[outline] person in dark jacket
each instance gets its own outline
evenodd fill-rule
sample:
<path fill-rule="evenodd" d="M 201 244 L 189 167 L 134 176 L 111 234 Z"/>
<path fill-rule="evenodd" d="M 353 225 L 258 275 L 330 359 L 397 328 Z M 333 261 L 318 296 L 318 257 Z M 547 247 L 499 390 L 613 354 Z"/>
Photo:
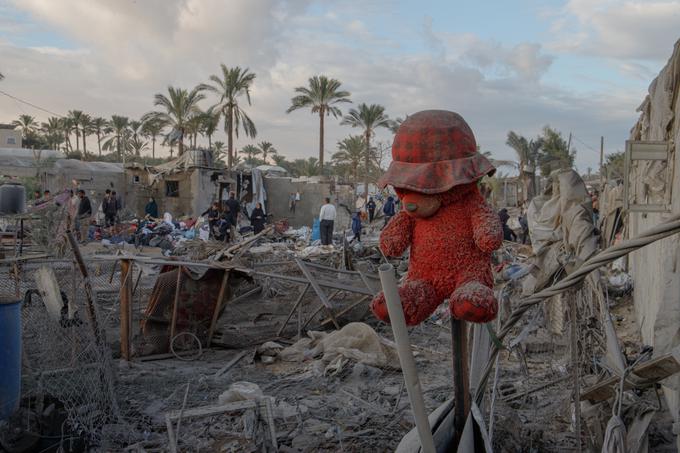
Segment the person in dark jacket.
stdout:
<path fill-rule="evenodd" d="M 262 208 L 262 204 L 258 202 L 255 207 L 251 213 L 250 219 L 253 230 L 255 234 L 257 234 L 264 230 L 264 227 L 266 220 L 265 214 Z"/>
<path fill-rule="evenodd" d="M 362 228 L 361 217 L 361 213 L 362 212 L 358 211 L 353 215 L 352 220 L 351 228 L 355 238 L 359 243 L 361 240 L 361 234 Z"/>
<path fill-rule="evenodd" d="M 230 198 L 226 201 L 226 205 L 229 209 L 229 214 L 228 219 L 231 223 L 230 230 L 230 239 L 231 241 L 235 240 L 235 235 L 239 212 L 240 212 L 240 206 L 239 202 L 235 198 L 235 192 L 230 192 Z"/>
<path fill-rule="evenodd" d="M 154 198 L 150 197 L 148 202 L 145 207 L 145 216 L 148 216 L 152 218 L 158 218 L 158 206 Z"/>
<path fill-rule="evenodd" d="M 395 207 L 394 198 L 391 196 L 389 196 L 386 201 L 383 207 L 384 220 L 384 224 L 383 227 L 387 225 L 387 224 L 395 214 Z"/>
<path fill-rule="evenodd" d="M 510 217 L 506 208 L 502 208 L 498 213 L 500 221 L 502 226 L 503 232 L 503 240 L 508 241 L 516 241 L 517 237 L 515 233 L 507 224 Z"/>
<path fill-rule="evenodd" d="M 527 214 L 523 212 L 518 218 L 519 223 L 521 227 L 521 231 L 520 240 L 522 244 L 527 244 L 529 240 L 529 232 Z"/>
<path fill-rule="evenodd" d="M 206 216 L 209 224 L 209 230 L 211 238 L 216 238 L 216 233 L 215 228 L 217 225 L 221 215 L 219 203 L 214 201 L 211 206 L 205 211 L 200 216 Z"/>
<path fill-rule="evenodd" d="M 376 204 L 372 197 L 369 197 L 369 199 L 367 205 L 366 205 L 368 213 L 369 220 L 369 224 L 372 223 L 375 215 L 375 212 Z"/>
<path fill-rule="evenodd" d="M 84 190 L 78 190 L 78 195 L 80 199 L 80 204 L 79 202 L 76 220 L 77 228 L 80 234 L 80 239 L 81 243 L 85 243 L 87 241 L 88 235 L 87 233 L 89 228 L 90 219 L 92 215 L 92 208 L 90 200 L 87 196 Z"/>
<path fill-rule="evenodd" d="M 102 204 L 102 210 L 104 214 L 105 218 L 105 227 L 114 226 L 117 209 L 116 211 L 116 202 L 110 190 L 106 189 L 104 198 Z"/>

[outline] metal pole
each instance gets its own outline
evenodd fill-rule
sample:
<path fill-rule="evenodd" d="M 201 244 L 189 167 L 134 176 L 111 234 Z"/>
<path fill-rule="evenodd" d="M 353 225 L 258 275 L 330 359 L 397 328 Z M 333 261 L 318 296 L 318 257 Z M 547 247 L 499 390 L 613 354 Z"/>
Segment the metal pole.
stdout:
<path fill-rule="evenodd" d="M 407 328 L 403 312 L 393 267 L 391 264 L 382 264 L 379 269 L 380 278 L 386 302 L 403 374 L 423 452 L 428 453 L 435 453 L 435 447 L 431 429 L 425 407 L 414 358 L 412 354 Z"/>
<path fill-rule="evenodd" d="M 602 190 L 602 186 L 604 183 L 604 169 L 603 165 L 604 157 L 604 138 L 605 137 L 601 136 L 600 147 L 600 171 L 599 169 L 600 177 L 600 183 L 601 187 L 600 190 Z"/>
<path fill-rule="evenodd" d="M 470 409 L 469 372 L 467 327 L 465 321 L 454 319 L 452 316 L 451 321 L 452 353 L 452 365 L 453 371 L 455 412 L 454 423 L 455 441 L 457 445 L 460 440 Z"/>

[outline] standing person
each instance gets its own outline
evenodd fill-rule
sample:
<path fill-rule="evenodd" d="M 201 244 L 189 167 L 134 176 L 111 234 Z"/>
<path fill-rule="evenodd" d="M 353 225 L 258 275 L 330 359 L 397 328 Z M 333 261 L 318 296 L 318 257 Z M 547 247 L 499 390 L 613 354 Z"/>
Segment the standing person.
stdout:
<path fill-rule="evenodd" d="M 235 241 L 236 237 L 236 227 L 238 223 L 238 217 L 240 210 L 240 206 L 239 202 L 235 198 L 235 192 L 231 191 L 230 194 L 230 198 L 226 201 L 226 205 L 229 209 L 229 215 L 228 219 L 230 222 L 230 241 Z"/>
<path fill-rule="evenodd" d="M 251 213 L 250 220 L 255 234 L 257 234 L 264 230 L 264 227 L 266 219 L 265 214 L 263 210 L 260 202 L 258 202 L 255 207 Z"/>
<path fill-rule="evenodd" d="M 150 197 L 148 202 L 145 207 L 145 216 L 148 216 L 152 218 L 158 218 L 158 207 L 156 202 L 154 198 Z"/>
<path fill-rule="evenodd" d="M 325 197 L 325 204 L 321 208 L 319 217 L 320 223 L 320 233 L 322 245 L 332 245 L 332 240 L 334 224 L 334 221 L 336 217 L 336 208 L 331 202 L 330 197 Z"/>
<path fill-rule="evenodd" d="M 88 232 L 90 221 L 92 214 L 92 208 L 90 200 L 83 189 L 79 189 L 78 194 L 80 201 L 78 207 L 76 220 L 77 224 L 77 228 L 80 234 L 80 243 L 86 243 L 88 238 Z"/>
<path fill-rule="evenodd" d="M 102 202 L 102 210 L 104 214 L 105 218 L 104 226 L 107 227 L 113 226 L 115 224 L 116 208 L 116 204 L 109 189 L 106 189 L 104 198 Z"/>
<path fill-rule="evenodd" d="M 372 197 L 369 197 L 369 200 L 366 206 L 367 207 L 369 224 L 373 222 L 374 217 L 375 213 L 376 204 Z"/>
<path fill-rule="evenodd" d="M 111 192 L 111 197 L 115 207 L 114 223 L 118 223 L 119 219 L 119 211 L 120 211 L 122 207 L 120 198 L 116 196 L 118 195 L 117 194 L 115 190 Z"/>
<path fill-rule="evenodd" d="M 217 225 L 220 218 L 220 207 L 218 202 L 213 202 L 211 206 L 205 211 L 200 216 L 207 216 L 209 227 L 209 234 L 211 238 L 216 238 L 215 229 Z"/>
<path fill-rule="evenodd" d="M 502 208 L 498 213 L 500 221 L 502 226 L 503 234 L 503 240 L 508 241 L 516 241 L 517 236 L 513 230 L 509 227 L 507 223 L 510 217 L 506 208 Z"/>
<path fill-rule="evenodd" d="M 361 211 L 358 211 L 353 215 L 352 220 L 351 228 L 354 234 L 354 238 L 359 242 L 361 241 L 361 233 L 362 229 L 361 216 Z"/>
<path fill-rule="evenodd" d="M 296 203 L 297 203 L 296 194 L 292 192 L 291 191 L 289 198 L 289 211 L 294 214 L 295 213 Z"/>
<path fill-rule="evenodd" d="M 389 196 L 386 201 L 383 207 L 384 221 L 384 223 L 383 228 L 384 228 L 395 214 L 395 207 L 394 198 L 391 196 Z"/>
<path fill-rule="evenodd" d="M 522 244 L 528 244 L 529 234 L 528 221 L 526 212 L 523 212 L 518 218 L 519 223 L 521 227 L 521 231 L 520 240 Z"/>

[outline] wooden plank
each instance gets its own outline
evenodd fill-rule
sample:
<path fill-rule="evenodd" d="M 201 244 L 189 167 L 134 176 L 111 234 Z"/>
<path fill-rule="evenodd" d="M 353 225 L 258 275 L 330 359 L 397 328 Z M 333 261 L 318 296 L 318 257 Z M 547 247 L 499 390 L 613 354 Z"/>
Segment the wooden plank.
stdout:
<path fill-rule="evenodd" d="M 668 377 L 680 372 L 680 346 L 672 351 L 662 356 L 637 365 L 631 372 L 632 376 L 628 377 L 624 383 L 624 390 L 628 390 L 639 386 L 636 383 L 636 378 L 644 380 L 644 384 L 648 384 L 654 382 L 658 382 Z M 616 396 L 616 388 L 622 379 L 618 376 L 612 376 L 586 389 L 580 396 L 580 401 L 587 400 L 593 403 L 603 401 Z"/>
<path fill-rule="evenodd" d="M 334 314 L 332 306 L 329 300 L 319 285 L 309 271 L 302 260 L 296 258 L 296 262 L 318 296 L 327 311 L 329 315 L 333 320 L 333 324 L 338 330 L 340 327 Z"/>
<path fill-rule="evenodd" d="M 309 288 L 310 284 L 307 283 L 298 297 L 294 305 L 290 311 L 286 319 L 281 327 L 277 333 L 278 336 L 281 336 L 283 331 L 287 325 L 293 315 L 295 311 L 301 303 L 303 299 Z"/>
<path fill-rule="evenodd" d="M 170 347 L 170 344 L 175 336 L 176 328 L 176 324 L 178 313 L 179 298 L 180 290 L 182 282 L 182 266 L 177 266 L 178 273 L 176 283 L 176 288 L 174 297 L 173 310 L 170 329 L 170 334 L 169 338 L 168 347 Z"/>
<path fill-rule="evenodd" d="M 59 322 L 61 315 L 61 310 L 63 306 L 63 301 L 61 295 L 59 286 L 53 269 L 42 265 L 35 273 L 34 278 L 42 300 L 50 317 L 54 322 Z"/>
<path fill-rule="evenodd" d="M 133 267 L 130 260 L 120 260 L 121 270 L 120 303 L 120 339 L 121 355 L 123 359 L 129 361 L 131 355 L 130 340 L 131 316 L 132 296 L 131 275 Z"/>
<path fill-rule="evenodd" d="M 228 281 L 229 275 L 229 271 L 225 270 L 223 274 L 223 277 L 216 301 L 214 310 L 209 329 L 207 341 L 207 347 L 210 347 L 216 324 L 219 317 L 222 306 L 227 290 Z"/>
<path fill-rule="evenodd" d="M 243 351 L 238 354 L 223 367 L 214 374 L 214 377 L 218 377 L 225 373 L 241 360 L 243 358 L 250 353 L 248 352 L 250 351 Z"/>
<path fill-rule="evenodd" d="M 352 304 L 335 315 L 338 317 L 342 316 L 347 313 L 353 309 L 357 306 L 365 302 L 368 297 L 369 296 L 364 296 L 361 298 L 356 302 Z M 321 327 L 333 321 L 332 320 L 331 318 L 327 318 L 318 325 Z"/>
<path fill-rule="evenodd" d="M 227 412 L 236 411 L 258 407 L 258 402 L 254 400 L 243 400 L 245 401 L 240 401 L 217 406 L 204 406 L 191 409 L 185 409 L 182 413 L 182 418 L 188 418 L 209 416 L 216 415 Z M 181 410 L 174 411 L 166 412 L 166 417 L 173 421 L 179 417 Z"/>

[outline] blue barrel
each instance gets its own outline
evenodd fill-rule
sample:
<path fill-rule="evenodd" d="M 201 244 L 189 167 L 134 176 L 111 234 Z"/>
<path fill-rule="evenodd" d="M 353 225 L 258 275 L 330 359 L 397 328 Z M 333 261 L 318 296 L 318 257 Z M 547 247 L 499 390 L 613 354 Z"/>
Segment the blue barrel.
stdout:
<path fill-rule="evenodd" d="M 313 242 L 320 239 L 320 221 L 318 218 L 314 218 L 312 229 L 311 240 Z"/>
<path fill-rule="evenodd" d="M 6 419 L 18 408 L 21 394 L 21 301 L 4 301 L 0 300 L 0 420 Z"/>

